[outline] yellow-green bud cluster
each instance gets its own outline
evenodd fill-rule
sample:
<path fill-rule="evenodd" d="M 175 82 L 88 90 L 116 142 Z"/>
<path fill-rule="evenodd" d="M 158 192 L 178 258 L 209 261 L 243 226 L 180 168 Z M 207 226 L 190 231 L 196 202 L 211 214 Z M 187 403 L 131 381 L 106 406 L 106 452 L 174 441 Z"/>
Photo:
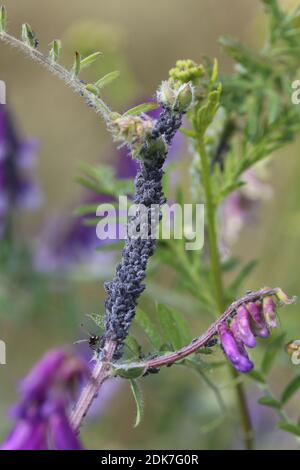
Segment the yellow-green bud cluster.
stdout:
<path fill-rule="evenodd" d="M 194 85 L 197 81 L 197 80 L 203 76 L 205 72 L 204 67 L 201 65 L 196 64 L 193 60 L 190 59 L 186 60 L 177 60 L 175 67 L 170 70 L 169 73 L 170 78 L 181 83 L 192 82 Z"/>

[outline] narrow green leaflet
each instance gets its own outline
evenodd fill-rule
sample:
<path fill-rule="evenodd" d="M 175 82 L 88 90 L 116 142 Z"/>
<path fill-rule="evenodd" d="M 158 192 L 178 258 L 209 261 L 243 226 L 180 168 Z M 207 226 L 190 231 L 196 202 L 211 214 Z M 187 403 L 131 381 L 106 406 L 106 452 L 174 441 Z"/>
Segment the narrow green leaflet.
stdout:
<path fill-rule="evenodd" d="M 144 404 L 142 394 L 140 389 L 136 381 L 134 380 L 130 380 L 131 390 L 133 394 L 134 400 L 135 398 L 136 408 L 136 418 L 135 422 L 134 427 L 137 427 L 140 423 L 142 419 L 144 412 Z"/>
<path fill-rule="evenodd" d="M 286 404 L 289 400 L 300 388 L 300 375 L 296 377 L 287 385 L 282 394 L 281 400 L 283 404 Z"/>
<path fill-rule="evenodd" d="M 248 377 L 257 382 L 261 384 L 263 384 L 265 383 L 265 379 L 263 375 L 259 371 L 255 370 L 253 370 L 247 373 L 247 377 Z"/>
<path fill-rule="evenodd" d="M 284 421 L 278 423 L 278 428 L 290 433 L 297 436 L 300 436 L 300 427 L 294 424 Z"/>
<path fill-rule="evenodd" d="M 50 43 L 50 48 L 49 57 L 52 62 L 58 62 L 59 60 L 60 53 L 62 46 L 61 41 L 59 40 L 53 40 L 51 44 Z"/>
<path fill-rule="evenodd" d="M 139 115 L 143 113 L 146 113 L 157 108 L 159 104 L 155 103 L 151 102 L 152 103 L 147 103 L 141 104 L 130 109 L 123 114 L 123 116 L 135 115 Z"/>
<path fill-rule="evenodd" d="M 277 400 L 271 396 L 262 396 L 258 401 L 259 404 L 273 408 L 278 409 L 282 408 L 281 407 L 281 405 L 280 401 Z"/>
<path fill-rule="evenodd" d="M 78 207 L 74 209 L 73 214 L 76 216 L 88 215 L 95 214 L 99 205 L 100 204 L 87 204 Z"/>
<path fill-rule="evenodd" d="M 256 267 L 258 262 L 257 260 L 252 260 L 246 264 L 240 271 L 234 280 L 230 285 L 228 289 L 233 296 L 237 296 L 236 295 L 241 287 L 251 273 Z"/>
<path fill-rule="evenodd" d="M 75 53 L 75 57 L 73 66 L 72 71 L 74 76 L 78 76 L 80 72 L 81 63 L 81 59 L 80 54 L 77 50 Z"/>
<path fill-rule="evenodd" d="M 118 71 L 114 71 L 107 74 L 98 80 L 95 84 L 96 87 L 100 90 L 117 78 L 120 74 L 120 72 Z"/>
<path fill-rule="evenodd" d="M 96 313 L 93 313 L 85 315 L 92 320 L 100 329 L 103 329 L 104 321 L 104 316 L 100 314 Z"/>
<path fill-rule="evenodd" d="M 157 304 L 157 310 L 161 327 L 162 329 L 164 340 L 171 345 L 175 350 L 180 348 L 189 343 L 191 336 L 189 332 L 188 326 L 183 316 L 177 312 L 173 310 L 162 304 Z"/>
<path fill-rule="evenodd" d="M 28 46 L 34 48 L 36 47 L 35 35 L 31 27 L 28 23 L 24 23 L 22 26 L 21 37 L 22 37 L 22 41 Z"/>
<path fill-rule="evenodd" d="M 270 343 L 268 345 L 265 353 L 262 360 L 261 369 L 264 374 L 267 375 L 270 371 L 274 361 L 277 353 L 279 352 L 282 347 L 284 341 L 285 335 L 284 333 L 277 337 Z"/>
<path fill-rule="evenodd" d="M 82 59 L 81 58 L 80 64 L 80 68 L 83 69 L 93 64 L 102 54 L 102 53 L 98 51 L 98 52 L 93 53 L 86 57 Z"/>
<path fill-rule="evenodd" d="M 145 333 L 154 347 L 158 350 L 159 350 L 162 344 L 162 340 L 160 336 L 157 332 L 157 327 L 143 310 L 138 307 L 136 311 L 136 313 L 135 320 Z"/>
<path fill-rule="evenodd" d="M 135 359 L 139 359 L 141 352 L 141 346 L 136 339 L 132 335 L 128 335 L 125 341 L 125 344 L 129 350 L 133 353 Z"/>
<path fill-rule="evenodd" d="M 222 86 L 219 82 L 217 89 L 212 91 L 208 94 L 207 103 L 202 106 L 198 109 L 194 123 L 196 129 L 200 135 L 204 135 L 204 134 L 208 127 L 211 123 L 217 111 L 219 106 L 221 93 L 222 89 Z"/>
<path fill-rule="evenodd" d="M 135 379 L 143 376 L 145 372 L 145 367 L 142 366 L 138 364 L 127 362 L 129 363 L 116 363 L 111 365 L 112 375 L 121 377 L 125 379 Z"/>
<path fill-rule="evenodd" d="M 6 8 L 3 6 L 1 6 L 0 11 L 0 33 L 3 32 L 5 32 L 6 28 L 7 18 Z"/>

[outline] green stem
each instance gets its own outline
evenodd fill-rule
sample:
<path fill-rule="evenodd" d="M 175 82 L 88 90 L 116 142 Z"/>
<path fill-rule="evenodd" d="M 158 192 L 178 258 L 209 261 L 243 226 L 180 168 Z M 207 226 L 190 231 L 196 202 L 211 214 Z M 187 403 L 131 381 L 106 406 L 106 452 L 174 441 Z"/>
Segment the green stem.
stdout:
<path fill-rule="evenodd" d="M 216 303 L 219 310 L 218 315 L 225 310 L 225 301 L 222 274 L 216 232 L 216 208 L 213 199 L 208 159 L 202 137 L 197 142 L 198 148 L 198 152 L 200 157 L 202 181 L 205 193 L 206 213 L 207 227 L 209 248 L 211 263 L 211 275 L 215 289 Z M 246 449 L 249 450 L 253 449 L 253 431 L 244 388 L 242 383 L 237 382 L 235 389 L 236 389 L 237 399 L 240 411 L 241 421 L 243 429 L 244 444 Z M 235 380 L 239 375 L 230 365 L 230 373 Z"/>
<path fill-rule="evenodd" d="M 215 206 L 213 200 L 208 159 L 206 154 L 205 147 L 201 139 L 198 143 L 198 148 L 200 156 L 201 165 L 202 181 L 205 193 L 206 213 L 209 247 L 211 264 L 212 278 L 215 288 L 216 302 L 219 309 L 218 315 L 222 313 L 225 307 L 224 294 L 219 255 L 217 241 L 215 222 Z"/>

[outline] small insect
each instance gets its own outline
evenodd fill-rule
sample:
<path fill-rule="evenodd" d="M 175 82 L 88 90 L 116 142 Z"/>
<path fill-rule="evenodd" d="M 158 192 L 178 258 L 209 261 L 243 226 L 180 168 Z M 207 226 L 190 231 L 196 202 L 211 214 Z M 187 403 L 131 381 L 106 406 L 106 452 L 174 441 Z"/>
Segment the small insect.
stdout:
<path fill-rule="evenodd" d="M 290 342 L 285 346 L 286 353 L 287 352 L 291 358 L 291 362 L 295 365 L 299 365 L 300 363 L 300 340 L 294 340 Z"/>
<path fill-rule="evenodd" d="M 205 343 L 205 347 L 208 348 L 214 347 L 218 342 L 218 340 L 215 336 L 215 338 L 212 338 Z"/>
<path fill-rule="evenodd" d="M 39 46 L 39 41 L 36 36 L 34 32 L 29 30 L 28 29 L 27 33 L 30 41 L 35 49 L 37 49 Z"/>
<path fill-rule="evenodd" d="M 92 334 L 85 330 L 83 324 L 81 324 L 81 326 L 86 334 L 89 336 L 87 337 L 89 338 L 76 341 L 74 344 L 78 344 L 87 342 L 90 348 L 93 350 L 97 351 L 98 349 L 100 338 L 100 336 L 98 335 Z"/>

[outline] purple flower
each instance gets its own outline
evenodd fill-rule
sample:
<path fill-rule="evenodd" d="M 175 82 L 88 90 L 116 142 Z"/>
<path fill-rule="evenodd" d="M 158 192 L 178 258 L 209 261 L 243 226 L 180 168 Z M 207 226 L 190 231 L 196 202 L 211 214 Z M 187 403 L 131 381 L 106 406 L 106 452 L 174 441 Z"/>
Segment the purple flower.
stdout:
<path fill-rule="evenodd" d="M 241 305 L 237 310 L 237 314 L 236 319 L 238 327 L 238 336 L 239 338 L 247 347 L 252 348 L 256 346 L 256 341 L 251 329 L 250 318 L 251 318 L 247 309 L 244 305 Z"/>
<path fill-rule="evenodd" d="M 252 319 L 253 327 L 256 336 L 263 338 L 265 338 L 269 336 L 269 330 L 267 326 L 264 318 L 263 311 L 262 303 L 260 302 L 250 302 L 248 303 L 247 303 L 246 307 Z"/>
<path fill-rule="evenodd" d="M 239 372 L 248 372 L 253 368 L 253 364 L 250 360 L 245 350 L 242 345 L 238 343 L 229 327 L 225 324 L 219 325 L 219 333 L 221 344 L 225 354 L 229 360 L 233 365 Z"/>
<path fill-rule="evenodd" d="M 46 428 L 45 423 L 39 420 L 35 419 L 29 420 L 21 419 L 16 426 L 7 439 L 1 447 L 1 450 L 47 450 L 46 441 Z"/>
<path fill-rule="evenodd" d="M 276 312 L 277 305 L 272 296 L 268 295 L 259 301 L 255 302 L 250 302 L 240 305 L 237 310 L 236 315 L 231 321 L 230 326 L 223 322 L 219 327 L 219 331 L 220 342 L 226 356 L 236 369 L 240 372 L 247 372 L 252 369 L 253 365 L 249 358 L 245 347 L 253 348 L 256 344 L 255 335 L 265 339 L 269 334 L 269 329 L 277 327 Z M 289 297 L 278 288 L 275 295 L 276 299 L 286 304 L 292 303 L 293 299 Z"/>
<path fill-rule="evenodd" d="M 37 208 L 41 202 L 41 193 L 37 184 L 32 177 L 31 172 L 35 164 L 35 155 L 37 151 L 37 142 L 29 139 L 21 139 L 17 134 L 6 105 L 0 105 L 0 236 L 4 233 L 8 219 L 9 211 L 15 207 L 32 210 Z"/>
<path fill-rule="evenodd" d="M 78 439 L 71 427 L 67 416 L 68 410 L 74 397 L 75 386 L 89 373 L 87 366 L 77 357 L 62 349 L 48 351 L 20 384 L 19 391 L 21 396 L 20 403 L 12 409 L 12 416 L 16 421 L 15 427 L 1 447 L 4 450 L 39 450 L 43 449 L 66 450 L 73 450 L 82 448 Z"/>
<path fill-rule="evenodd" d="M 236 242 L 244 225 L 252 221 L 255 215 L 255 213 L 262 201 L 270 198 L 272 193 L 269 185 L 265 182 L 263 177 L 259 174 L 258 170 L 262 168 L 259 168 L 255 170 L 251 169 L 245 172 L 243 176 L 243 181 L 245 185 L 230 194 L 223 203 L 220 210 L 221 234 L 222 236 L 221 243 L 224 254 L 228 253 L 230 246 Z"/>
<path fill-rule="evenodd" d="M 63 406 L 54 411 L 49 417 L 49 424 L 50 434 L 52 438 L 53 447 L 57 450 L 81 450 L 82 448 L 81 444 L 79 440 L 72 429 L 65 411 Z"/>
<path fill-rule="evenodd" d="M 263 310 L 266 323 L 269 328 L 276 328 L 277 324 L 276 315 L 276 305 L 272 298 L 270 297 L 265 297 L 263 300 Z"/>

